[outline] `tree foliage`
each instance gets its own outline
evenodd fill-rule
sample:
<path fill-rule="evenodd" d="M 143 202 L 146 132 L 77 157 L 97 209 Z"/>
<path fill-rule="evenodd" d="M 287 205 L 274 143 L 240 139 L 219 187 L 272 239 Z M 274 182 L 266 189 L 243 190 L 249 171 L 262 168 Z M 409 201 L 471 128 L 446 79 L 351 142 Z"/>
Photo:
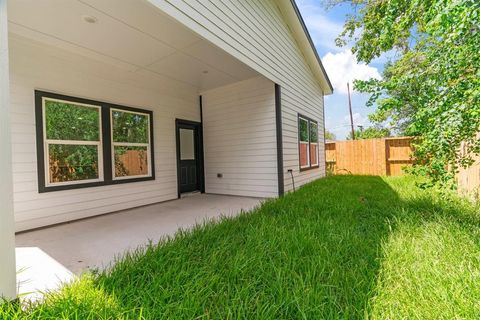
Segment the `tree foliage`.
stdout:
<path fill-rule="evenodd" d="M 336 135 L 333 133 L 327 130 L 325 130 L 325 139 L 328 140 L 336 140 Z"/>
<path fill-rule="evenodd" d="M 369 128 L 362 130 L 356 130 L 355 133 L 355 139 L 370 139 L 387 137 L 391 136 L 391 132 L 388 128 L 378 127 L 369 127 Z M 347 140 L 352 140 L 352 134 L 350 133 L 347 138 Z"/>
<path fill-rule="evenodd" d="M 372 120 L 383 121 L 388 119 L 400 133 L 416 137 L 414 144 L 417 162 L 414 167 L 414 172 L 426 174 L 435 182 L 450 186 L 455 174 L 460 166 L 466 167 L 472 164 L 472 155 L 480 153 L 480 141 L 477 134 L 480 130 L 480 0 L 353 0 L 340 2 L 349 2 L 358 9 L 346 21 L 344 30 L 337 41 L 338 45 L 346 45 L 349 41 L 353 41 L 352 49 L 358 60 L 368 63 L 386 52 L 395 52 L 397 58 L 386 64 L 382 80 L 355 81 L 356 90 L 371 94 L 369 104 L 377 103 L 378 111 L 371 116 Z M 463 141 L 464 147 L 462 151 L 460 147 Z"/>

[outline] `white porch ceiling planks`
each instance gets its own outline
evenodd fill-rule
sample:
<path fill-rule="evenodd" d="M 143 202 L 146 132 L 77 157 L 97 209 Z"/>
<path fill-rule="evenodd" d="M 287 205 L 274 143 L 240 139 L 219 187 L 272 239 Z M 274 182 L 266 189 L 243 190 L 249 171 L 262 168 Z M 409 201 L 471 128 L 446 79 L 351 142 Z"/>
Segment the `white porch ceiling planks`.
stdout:
<path fill-rule="evenodd" d="M 8 0 L 10 32 L 27 38 L 81 54 L 88 57 L 115 65 L 129 72 L 150 72 L 169 80 L 195 87 L 199 92 L 254 77 L 259 75 L 250 68 L 207 41 L 203 39 L 144 0 L 34 0 Z M 91 16 L 97 19 L 97 23 L 88 23 L 83 20 L 82 16 Z"/>

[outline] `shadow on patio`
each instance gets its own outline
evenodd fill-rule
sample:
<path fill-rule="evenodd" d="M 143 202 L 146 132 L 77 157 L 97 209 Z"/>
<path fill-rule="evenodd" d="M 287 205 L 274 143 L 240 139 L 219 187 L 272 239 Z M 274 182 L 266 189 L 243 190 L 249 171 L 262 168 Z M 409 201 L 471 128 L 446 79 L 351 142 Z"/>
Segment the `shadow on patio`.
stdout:
<path fill-rule="evenodd" d="M 162 238 L 173 235 L 180 229 L 187 229 L 199 223 L 224 216 L 233 216 L 242 211 L 249 211 L 261 203 L 261 199 L 257 198 L 204 194 L 192 194 L 180 199 L 122 211 L 22 233 L 16 234 L 18 282 L 20 294 L 41 290 L 58 288 L 59 283 L 71 280 L 82 272 L 92 268 L 98 268 L 102 269 L 110 264 L 116 256 L 122 255 L 126 250 L 131 250 L 144 245 L 150 241 L 156 243 Z M 28 297 L 37 297 L 37 293 Z"/>

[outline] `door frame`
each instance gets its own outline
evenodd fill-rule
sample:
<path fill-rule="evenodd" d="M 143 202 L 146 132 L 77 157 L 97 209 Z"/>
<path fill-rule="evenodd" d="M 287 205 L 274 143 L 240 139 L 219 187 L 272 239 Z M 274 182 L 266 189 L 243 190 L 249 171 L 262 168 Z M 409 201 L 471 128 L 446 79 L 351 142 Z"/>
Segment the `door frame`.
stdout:
<path fill-rule="evenodd" d="M 189 127 L 193 127 L 196 133 L 195 136 L 195 143 L 198 148 L 195 148 L 195 157 L 197 160 L 197 183 L 199 186 L 199 190 L 201 193 L 205 193 L 205 184 L 204 161 L 203 131 L 203 127 L 201 122 L 186 120 L 177 118 L 175 121 L 175 128 L 176 150 L 177 179 L 177 197 L 181 199 L 180 182 L 180 177 L 181 173 L 180 164 L 180 129 L 182 126 Z"/>

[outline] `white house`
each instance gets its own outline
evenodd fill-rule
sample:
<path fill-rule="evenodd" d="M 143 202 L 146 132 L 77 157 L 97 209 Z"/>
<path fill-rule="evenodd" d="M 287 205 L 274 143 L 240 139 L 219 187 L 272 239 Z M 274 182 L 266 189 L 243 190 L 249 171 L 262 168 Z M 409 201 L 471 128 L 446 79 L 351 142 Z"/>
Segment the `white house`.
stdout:
<path fill-rule="evenodd" d="M 293 188 L 292 181 L 298 186 L 325 175 L 324 146 L 324 96 L 333 93 L 331 85 L 296 6 L 293 0 L 18 0 L 0 0 L 0 262 L 0 295 L 15 296 L 14 232 L 30 229 L 177 198 L 184 192 L 199 191 L 209 193 L 261 197 L 276 197 Z"/>

